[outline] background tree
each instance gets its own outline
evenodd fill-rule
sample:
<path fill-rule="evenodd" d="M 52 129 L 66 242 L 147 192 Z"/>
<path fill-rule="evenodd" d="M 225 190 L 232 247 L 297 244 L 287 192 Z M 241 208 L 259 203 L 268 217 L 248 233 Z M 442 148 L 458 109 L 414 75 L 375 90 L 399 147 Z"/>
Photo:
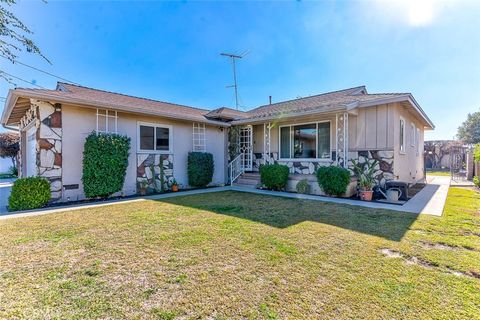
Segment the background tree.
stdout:
<path fill-rule="evenodd" d="M 43 55 L 39 48 L 32 39 L 27 36 L 32 34 L 32 32 L 28 27 L 9 10 L 12 6 L 16 4 L 16 0 L 0 0 L 0 55 L 14 63 L 17 57 L 17 53 L 25 49 L 27 52 L 39 55 L 50 63 L 48 59 Z M 0 69 L 0 77 L 9 82 L 9 83 L 13 83 L 12 79 L 10 76 Z"/>
<path fill-rule="evenodd" d="M 17 167 L 16 161 L 19 150 L 19 133 L 7 132 L 5 133 L 0 133 L 0 158 L 11 158 L 13 167 L 15 170 Z"/>
<path fill-rule="evenodd" d="M 467 144 L 473 144 L 480 143 L 480 112 L 476 112 L 468 114 L 467 119 L 458 129 L 457 137 L 463 142 Z"/>

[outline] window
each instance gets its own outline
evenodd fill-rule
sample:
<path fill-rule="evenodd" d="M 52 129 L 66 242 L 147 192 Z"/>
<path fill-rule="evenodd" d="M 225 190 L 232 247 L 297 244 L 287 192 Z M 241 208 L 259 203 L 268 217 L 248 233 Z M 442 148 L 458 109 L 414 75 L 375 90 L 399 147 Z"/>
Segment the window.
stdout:
<path fill-rule="evenodd" d="M 193 136 L 193 151 L 196 152 L 205 152 L 206 150 L 205 126 L 205 124 L 203 123 L 193 123 L 193 132 L 192 130 Z"/>
<path fill-rule="evenodd" d="M 157 153 L 167 153 L 171 152 L 172 130 L 171 126 L 166 125 L 143 123 L 138 123 L 138 151 L 145 151 Z"/>
<path fill-rule="evenodd" d="M 330 122 L 311 123 L 287 126 L 280 126 L 280 158 L 285 159 L 331 159 L 330 140 Z"/>
<path fill-rule="evenodd" d="M 118 118 L 117 111 L 113 111 L 104 109 L 96 109 L 96 132 L 109 133 L 117 133 L 117 122 Z"/>
<path fill-rule="evenodd" d="M 416 156 L 419 156 L 421 151 L 420 140 L 420 130 L 418 127 L 416 130 L 415 142 L 417 147 L 416 150 Z"/>
<path fill-rule="evenodd" d="M 400 137 L 399 135 L 400 143 L 400 151 L 401 153 L 405 153 L 405 120 L 401 118 L 400 121 Z"/>
<path fill-rule="evenodd" d="M 411 136 L 410 134 L 411 145 L 413 148 L 416 144 L 416 129 L 414 124 L 412 122 L 411 127 Z"/>

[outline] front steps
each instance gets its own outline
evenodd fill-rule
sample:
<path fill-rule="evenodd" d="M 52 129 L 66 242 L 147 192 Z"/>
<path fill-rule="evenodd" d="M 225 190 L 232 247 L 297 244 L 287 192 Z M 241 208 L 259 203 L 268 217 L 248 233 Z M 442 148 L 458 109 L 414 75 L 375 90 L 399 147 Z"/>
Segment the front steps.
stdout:
<path fill-rule="evenodd" d="M 233 184 L 234 186 L 238 186 L 251 188 L 255 189 L 259 184 L 260 186 L 260 174 L 257 172 L 245 172 L 239 177 L 237 179 Z"/>

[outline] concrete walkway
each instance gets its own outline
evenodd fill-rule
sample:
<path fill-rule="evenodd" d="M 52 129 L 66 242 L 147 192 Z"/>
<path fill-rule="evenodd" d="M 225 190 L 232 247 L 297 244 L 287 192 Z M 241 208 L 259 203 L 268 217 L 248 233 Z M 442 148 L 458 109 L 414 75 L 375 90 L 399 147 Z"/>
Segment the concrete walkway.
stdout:
<path fill-rule="evenodd" d="M 310 200 L 349 205 L 378 209 L 385 209 L 400 212 L 407 212 L 419 214 L 425 214 L 438 216 L 442 215 L 450 183 L 450 177 L 433 176 L 425 187 L 404 205 L 398 205 L 375 202 L 368 202 L 342 198 L 334 198 L 310 195 L 272 191 L 235 186 L 220 187 L 187 191 L 175 193 L 171 193 L 148 196 L 140 198 L 132 199 L 105 201 L 107 202 L 63 206 L 54 208 L 34 210 L 12 213 L 0 210 L 0 220 L 15 218 L 41 215 L 59 212 L 69 211 L 137 202 L 148 200 L 158 200 L 181 196 L 227 191 L 231 190 L 234 191 L 281 197 Z M 3 189 L 0 185 L 0 193 Z M 7 193 L 7 188 L 3 192 Z M 4 197 L 2 193 L 2 202 Z"/>
<path fill-rule="evenodd" d="M 12 187 L 14 179 L 1 179 L 0 182 L 0 215 L 7 213 L 8 198 L 9 198 L 11 190 L 11 185 Z"/>

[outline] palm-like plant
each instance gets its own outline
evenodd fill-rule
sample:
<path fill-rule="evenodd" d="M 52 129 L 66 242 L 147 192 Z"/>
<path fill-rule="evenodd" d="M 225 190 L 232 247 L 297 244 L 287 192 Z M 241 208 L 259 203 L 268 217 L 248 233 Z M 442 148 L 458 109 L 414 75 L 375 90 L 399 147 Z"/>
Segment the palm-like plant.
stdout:
<path fill-rule="evenodd" d="M 368 161 L 368 160 L 362 163 L 359 163 L 358 160 L 351 160 L 352 164 L 352 170 L 358 179 L 358 183 L 360 187 L 363 191 L 371 191 L 374 186 L 376 185 L 376 181 L 375 177 L 376 167 L 378 163 L 378 160 Z"/>

